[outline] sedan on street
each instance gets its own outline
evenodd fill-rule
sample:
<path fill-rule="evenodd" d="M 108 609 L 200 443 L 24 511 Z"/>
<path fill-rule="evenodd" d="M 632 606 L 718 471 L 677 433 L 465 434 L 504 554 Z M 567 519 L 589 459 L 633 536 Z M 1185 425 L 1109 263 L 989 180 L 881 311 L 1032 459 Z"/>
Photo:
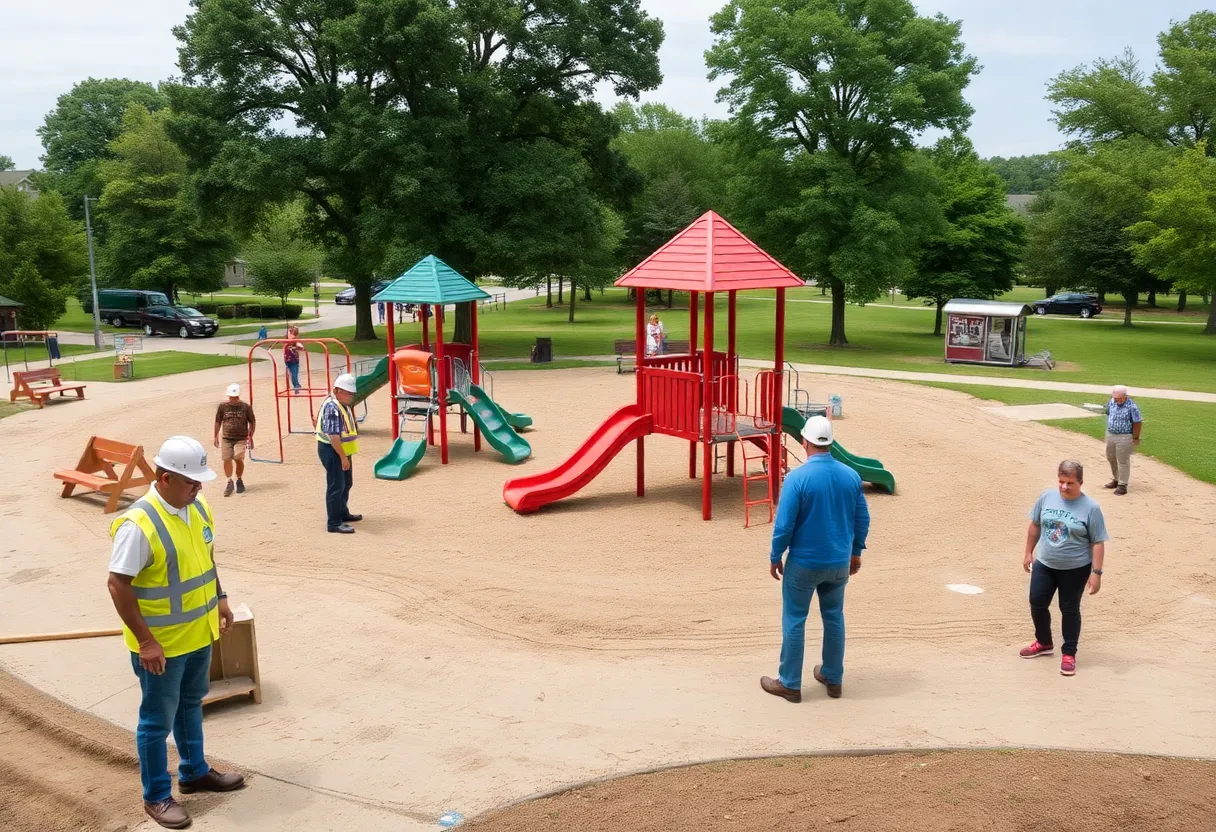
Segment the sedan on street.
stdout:
<path fill-rule="evenodd" d="M 353 286 L 336 294 L 334 300 L 335 304 L 342 305 L 355 305 L 356 290 Z M 389 285 L 393 281 L 389 280 L 379 280 L 372 285 L 371 292 L 372 297 Z"/>
<path fill-rule="evenodd" d="M 212 337 L 218 330 L 218 324 L 194 308 L 186 307 L 155 306 L 146 308 L 139 314 L 145 336 L 151 336 L 157 334 L 176 335 L 181 338 L 196 336 Z"/>

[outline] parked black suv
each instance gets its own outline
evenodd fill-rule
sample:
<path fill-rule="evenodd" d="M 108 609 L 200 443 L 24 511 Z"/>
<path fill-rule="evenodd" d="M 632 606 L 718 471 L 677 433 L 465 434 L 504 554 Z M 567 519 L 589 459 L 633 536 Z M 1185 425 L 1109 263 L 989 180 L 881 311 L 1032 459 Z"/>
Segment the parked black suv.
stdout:
<path fill-rule="evenodd" d="M 356 292 L 355 287 L 351 287 L 336 294 L 334 300 L 335 304 L 342 305 L 354 305 Z M 371 290 L 371 296 L 375 295 L 381 291 L 394 281 L 390 280 L 380 280 L 373 283 Z"/>
<path fill-rule="evenodd" d="M 1061 293 L 1040 301 L 1036 301 L 1031 304 L 1036 315 L 1058 314 L 1069 315 L 1078 315 L 1083 318 L 1091 318 L 1101 313 L 1102 308 L 1096 295 L 1080 293 Z"/>
<path fill-rule="evenodd" d="M 157 334 L 177 335 L 182 338 L 194 336 L 213 337 L 219 329 L 216 322 L 195 309 L 188 307 L 155 306 L 145 309 L 139 316 L 145 335 L 150 336 Z"/>

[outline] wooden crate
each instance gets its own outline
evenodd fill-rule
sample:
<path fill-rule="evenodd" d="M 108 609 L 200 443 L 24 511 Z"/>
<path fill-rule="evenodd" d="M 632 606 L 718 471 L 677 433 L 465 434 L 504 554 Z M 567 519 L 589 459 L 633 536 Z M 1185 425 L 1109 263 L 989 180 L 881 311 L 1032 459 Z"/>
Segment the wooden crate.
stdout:
<path fill-rule="evenodd" d="M 254 622 L 253 614 L 246 604 L 241 604 L 233 610 L 234 620 L 232 626 L 212 647 L 209 691 L 202 704 L 206 705 L 236 697 L 251 696 L 255 704 L 261 704 L 261 693 Z"/>

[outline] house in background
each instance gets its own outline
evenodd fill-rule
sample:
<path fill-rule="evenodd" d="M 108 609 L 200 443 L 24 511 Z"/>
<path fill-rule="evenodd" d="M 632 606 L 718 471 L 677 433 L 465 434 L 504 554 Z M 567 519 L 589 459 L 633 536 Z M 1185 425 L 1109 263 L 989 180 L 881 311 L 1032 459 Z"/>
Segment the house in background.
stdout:
<path fill-rule="evenodd" d="M 18 312 L 24 305 L 1 295 L 0 296 L 0 332 L 8 332 L 18 329 L 17 316 Z"/>
<path fill-rule="evenodd" d="M 246 261 L 235 259 L 225 264 L 224 273 L 224 285 L 228 287 L 243 287 L 247 285 L 246 270 Z"/>
<path fill-rule="evenodd" d="M 38 192 L 30 178 L 35 171 L 33 170 L 11 170 L 7 171 L 0 171 L 0 187 L 12 187 L 21 192 L 29 194 L 31 196 L 37 196 Z"/>

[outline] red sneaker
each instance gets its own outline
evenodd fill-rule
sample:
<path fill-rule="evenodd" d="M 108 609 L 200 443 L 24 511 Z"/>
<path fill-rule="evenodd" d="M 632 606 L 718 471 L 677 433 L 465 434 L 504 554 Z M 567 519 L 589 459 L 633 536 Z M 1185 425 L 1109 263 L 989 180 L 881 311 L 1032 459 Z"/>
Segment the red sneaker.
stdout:
<path fill-rule="evenodd" d="M 1055 648 L 1051 645 L 1042 645 L 1036 640 L 1026 647 L 1020 650 L 1019 655 L 1023 658 L 1035 658 L 1035 657 L 1052 655 Z"/>
<path fill-rule="evenodd" d="M 1076 661 L 1075 656 L 1069 655 L 1064 655 L 1062 658 L 1060 671 L 1063 676 L 1073 676 L 1076 672 Z"/>

